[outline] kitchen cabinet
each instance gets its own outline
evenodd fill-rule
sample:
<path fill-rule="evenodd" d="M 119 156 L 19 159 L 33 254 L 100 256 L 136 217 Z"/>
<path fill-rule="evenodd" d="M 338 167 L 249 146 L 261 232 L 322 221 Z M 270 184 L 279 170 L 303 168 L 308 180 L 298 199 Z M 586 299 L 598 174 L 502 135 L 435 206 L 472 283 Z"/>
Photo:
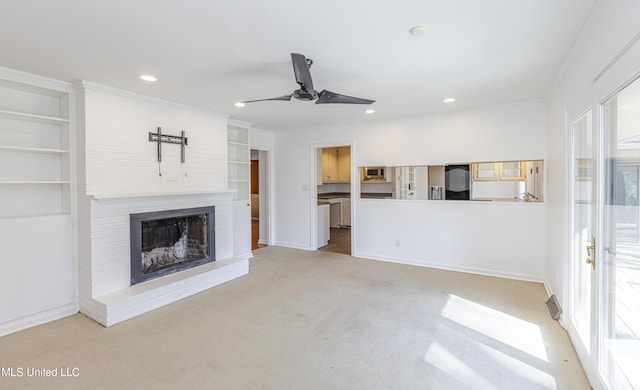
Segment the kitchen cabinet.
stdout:
<path fill-rule="evenodd" d="M 473 181 L 525 181 L 525 162 L 513 161 L 511 162 L 501 162 L 479 163 L 472 164 L 472 169 Z"/>
<path fill-rule="evenodd" d="M 343 198 L 341 204 L 341 226 L 346 227 L 350 227 L 351 225 L 351 199 L 349 198 Z"/>
<path fill-rule="evenodd" d="M 533 195 L 540 201 L 542 201 L 544 196 L 543 189 L 544 188 L 543 161 L 529 161 L 525 163 L 524 169 L 526 173 L 526 191 Z"/>
<path fill-rule="evenodd" d="M 328 198 L 327 201 L 330 205 L 330 227 L 335 228 L 346 227 L 350 227 L 351 223 L 351 198 Z"/>
<path fill-rule="evenodd" d="M 317 247 L 319 248 L 328 245 L 328 241 L 330 240 L 330 204 L 321 204 L 317 206 Z"/>
<path fill-rule="evenodd" d="M 515 161 L 517 162 L 504 162 L 500 163 L 500 180 L 507 181 L 525 181 L 525 173 L 524 162 Z"/>
<path fill-rule="evenodd" d="M 322 148 L 322 183 L 349 183 L 351 179 L 351 169 L 350 146 L 345 146 L 341 147 Z"/>
<path fill-rule="evenodd" d="M 474 181 L 497 181 L 499 177 L 499 163 L 477 163 L 472 165 L 472 173 Z"/>

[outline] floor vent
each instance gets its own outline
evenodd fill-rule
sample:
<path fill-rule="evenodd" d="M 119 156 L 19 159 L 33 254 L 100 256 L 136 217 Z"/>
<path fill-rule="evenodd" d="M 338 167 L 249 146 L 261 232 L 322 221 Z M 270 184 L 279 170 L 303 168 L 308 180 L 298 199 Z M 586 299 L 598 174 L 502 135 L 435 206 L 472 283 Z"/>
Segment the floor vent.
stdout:
<path fill-rule="evenodd" d="M 546 302 L 548 308 L 552 318 L 555 320 L 559 320 L 560 316 L 561 316 L 562 310 L 556 297 L 554 293 L 551 296 Z"/>

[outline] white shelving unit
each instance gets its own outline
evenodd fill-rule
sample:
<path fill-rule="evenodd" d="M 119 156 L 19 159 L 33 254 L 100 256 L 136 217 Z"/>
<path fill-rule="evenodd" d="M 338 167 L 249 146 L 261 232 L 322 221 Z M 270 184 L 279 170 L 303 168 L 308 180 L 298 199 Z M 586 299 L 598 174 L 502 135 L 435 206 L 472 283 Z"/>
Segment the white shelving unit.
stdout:
<path fill-rule="evenodd" d="M 234 200 L 249 200 L 250 194 L 250 160 L 249 137 L 249 128 L 228 124 L 228 175 L 229 189 L 238 191 L 234 196 Z"/>
<path fill-rule="evenodd" d="M 238 257 L 252 257 L 251 250 L 251 223 L 250 178 L 250 165 L 249 124 L 244 122 L 229 120 L 227 128 L 228 134 L 227 144 L 228 148 L 228 189 L 235 190 L 234 197 L 234 255 Z"/>
<path fill-rule="evenodd" d="M 30 217 L 44 215 L 70 215 L 70 185 L 69 116 L 68 92 L 60 91 L 0 79 L 0 185 L 2 189 L 0 197 L 0 218 Z"/>
<path fill-rule="evenodd" d="M 77 312 L 77 295 L 75 291 L 75 262 L 73 252 L 72 201 L 72 152 L 70 112 L 71 85 L 22 73 L 0 68 L 0 232 L 0 246 L 4 249 L 0 260 L 0 295 L 10 298 L 0 311 L 0 335 L 59 318 Z"/>

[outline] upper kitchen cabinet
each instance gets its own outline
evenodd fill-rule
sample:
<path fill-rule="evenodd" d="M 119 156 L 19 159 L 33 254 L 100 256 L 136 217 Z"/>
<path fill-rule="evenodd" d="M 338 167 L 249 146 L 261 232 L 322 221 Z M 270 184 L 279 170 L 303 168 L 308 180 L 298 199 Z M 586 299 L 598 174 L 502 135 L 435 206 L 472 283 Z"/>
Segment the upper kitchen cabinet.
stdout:
<path fill-rule="evenodd" d="M 521 181 L 525 180 L 525 167 L 524 169 L 525 162 L 513 161 L 515 162 L 500 162 L 500 180 L 507 181 Z"/>
<path fill-rule="evenodd" d="M 478 163 L 472 164 L 472 173 L 474 181 L 497 181 L 499 177 L 499 163 L 490 162 L 492 163 Z"/>
<path fill-rule="evenodd" d="M 351 169 L 350 146 L 344 146 L 340 147 L 322 148 L 322 173 L 323 183 L 349 183 L 351 180 Z"/>
<path fill-rule="evenodd" d="M 515 161 L 509 162 L 494 162 L 476 163 L 472 164 L 472 173 L 473 181 L 525 181 L 525 162 Z"/>

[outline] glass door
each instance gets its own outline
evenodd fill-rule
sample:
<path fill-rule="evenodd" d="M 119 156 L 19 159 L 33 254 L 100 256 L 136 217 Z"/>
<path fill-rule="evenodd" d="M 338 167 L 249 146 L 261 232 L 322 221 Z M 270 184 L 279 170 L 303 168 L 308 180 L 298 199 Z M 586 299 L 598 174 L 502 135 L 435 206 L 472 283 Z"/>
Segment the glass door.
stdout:
<path fill-rule="evenodd" d="M 594 310 L 594 269 L 595 253 L 596 179 L 595 175 L 596 159 L 594 136 L 592 128 L 592 113 L 590 111 L 575 120 L 572 124 L 571 130 L 572 146 L 572 168 L 571 203 L 572 241 L 570 270 L 571 280 L 571 288 L 569 289 L 571 330 L 575 332 L 582 348 L 576 348 L 578 352 L 584 355 L 589 359 L 592 354 L 592 314 Z"/>
<path fill-rule="evenodd" d="M 640 173 L 640 80 L 636 80 L 604 103 L 602 107 L 602 116 L 605 171 L 604 176 L 603 234 L 602 263 L 599 269 L 600 275 L 600 301 L 598 314 L 600 351 L 599 371 L 610 387 L 617 389 L 640 389 L 640 371 L 637 366 L 640 359 L 640 223 L 639 193 Z"/>

